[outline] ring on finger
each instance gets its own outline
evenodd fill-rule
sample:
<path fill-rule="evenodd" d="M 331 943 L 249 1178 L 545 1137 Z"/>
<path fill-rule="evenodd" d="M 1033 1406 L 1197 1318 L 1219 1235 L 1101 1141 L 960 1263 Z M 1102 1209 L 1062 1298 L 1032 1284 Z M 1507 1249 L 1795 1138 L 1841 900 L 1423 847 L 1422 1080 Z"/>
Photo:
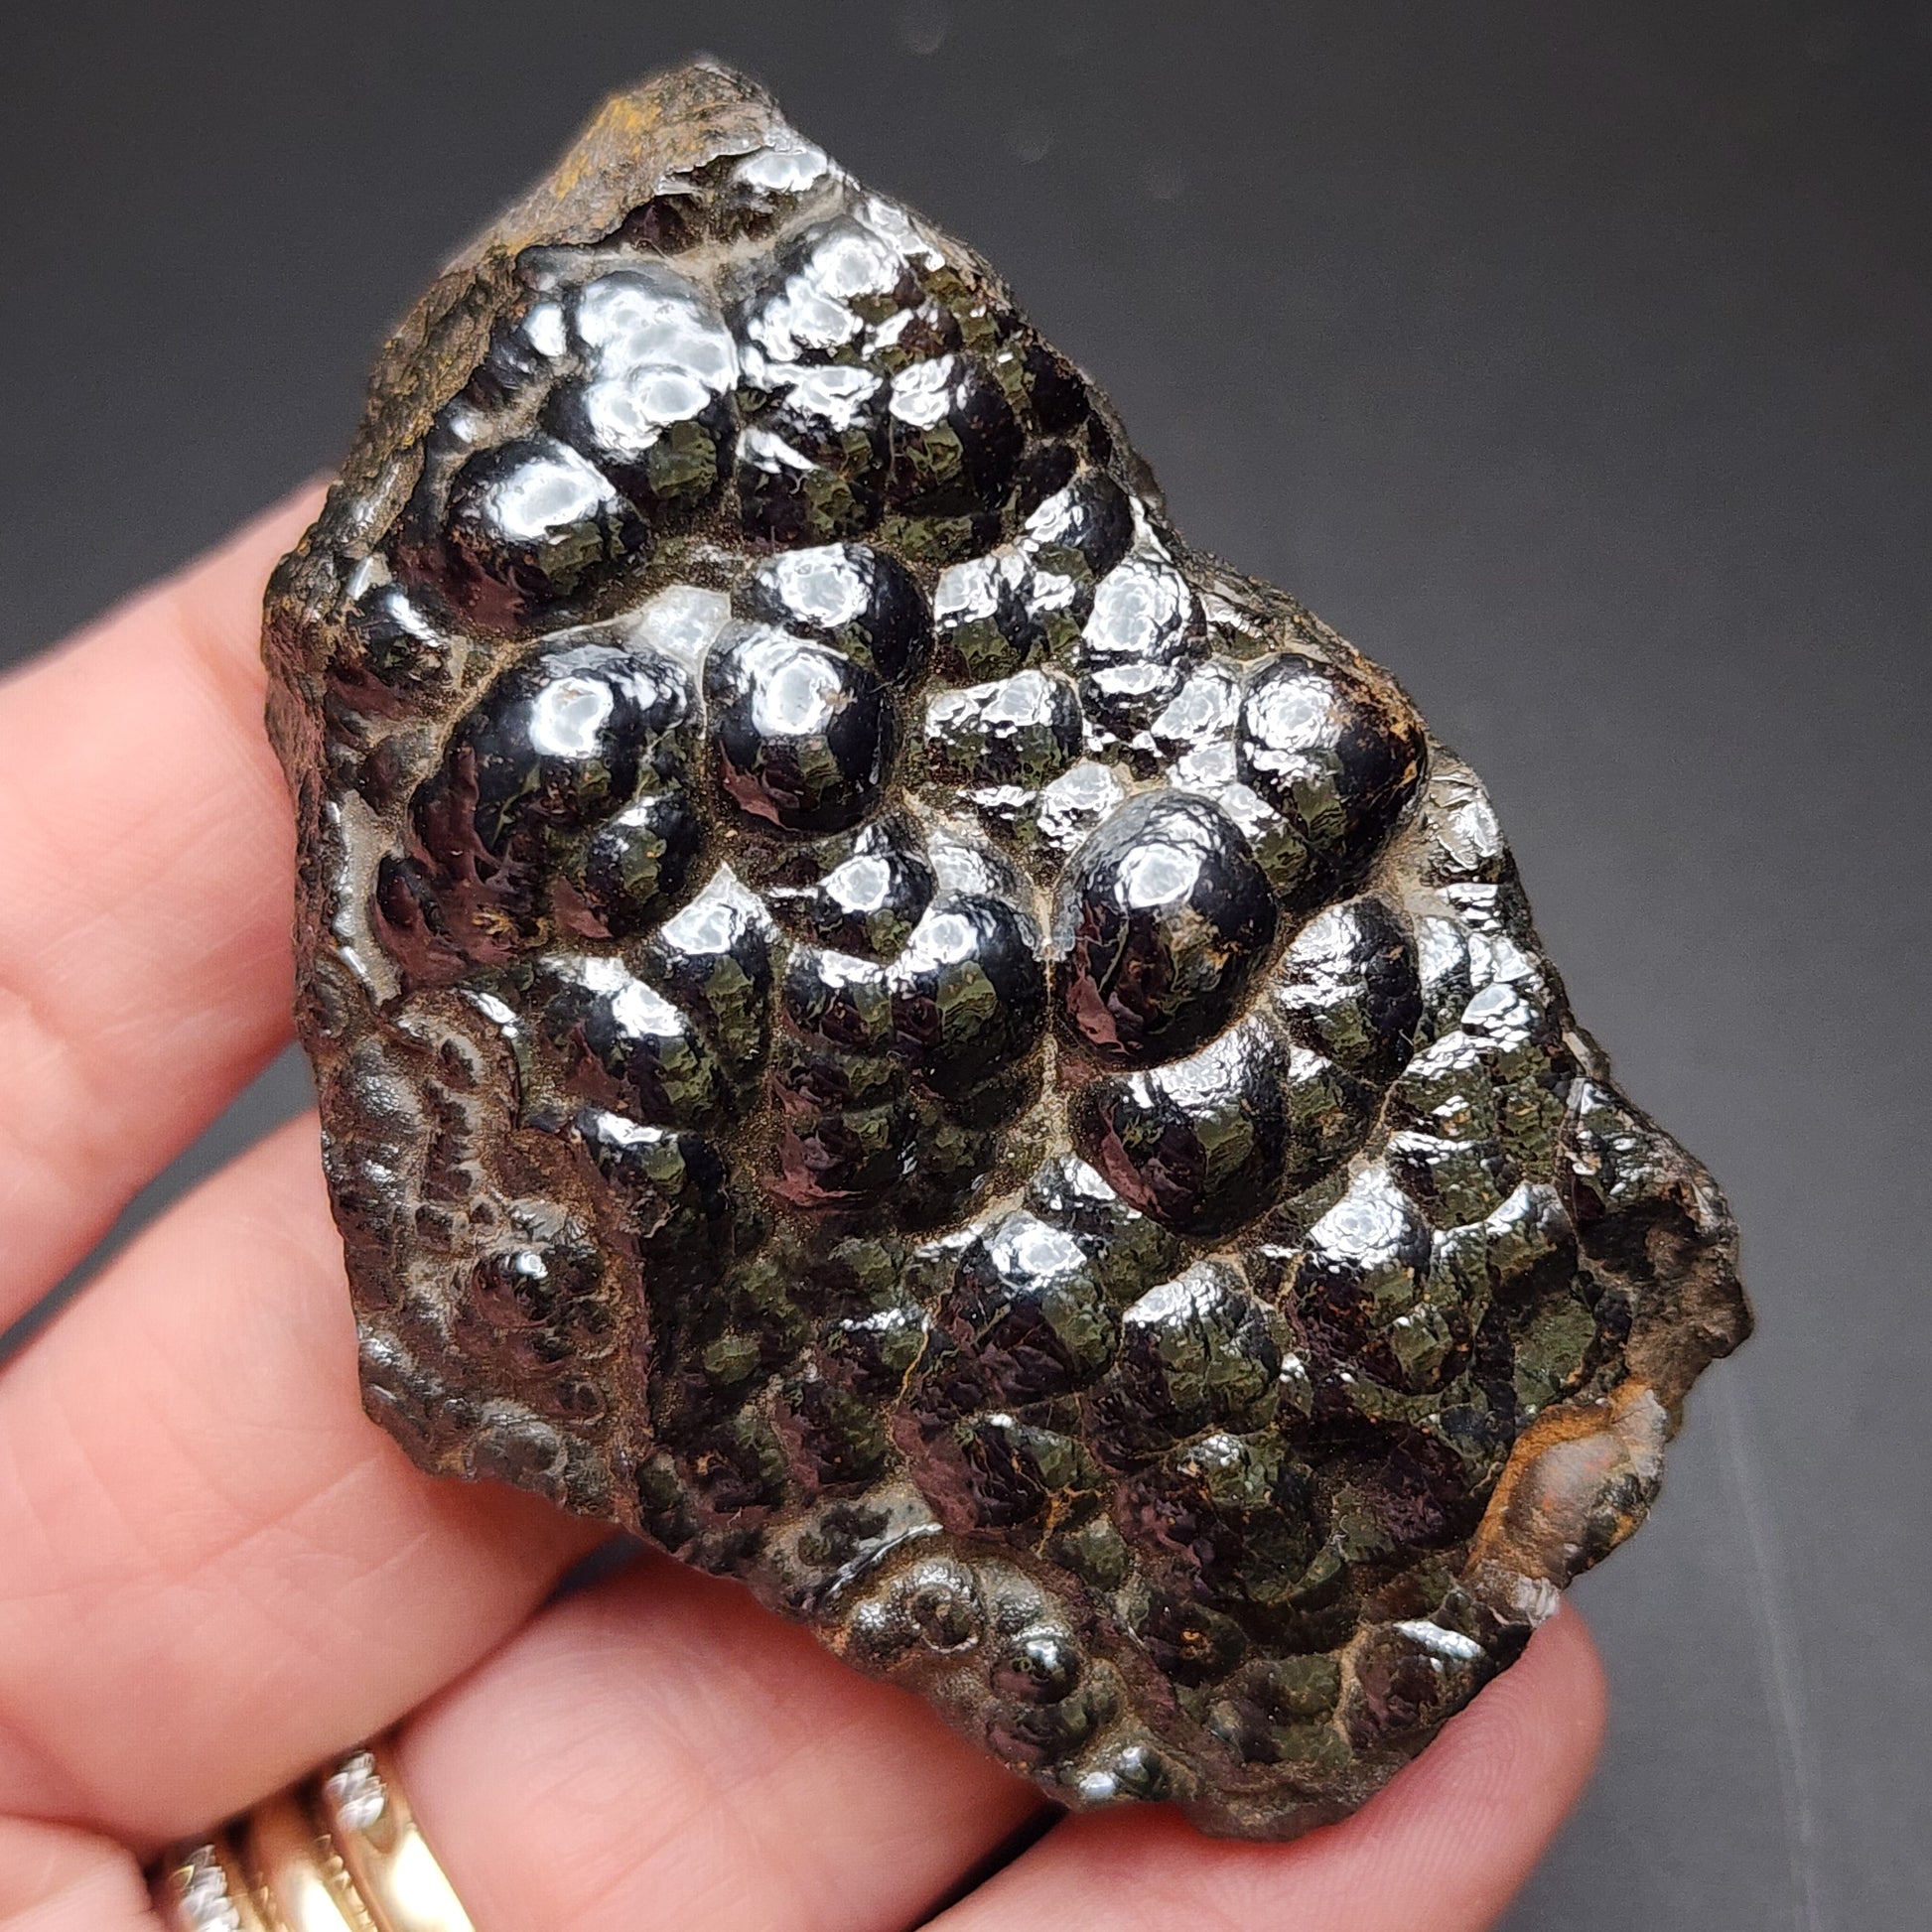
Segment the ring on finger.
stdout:
<path fill-rule="evenodd" d="M 168 1932 L 475 1932 L 471 1921 L 430 1850 L 384 1743 L 364 1745 L 261 1803 L 206 1840 L 190 1841 L 163 1856 L 151 1872 L 157 1905 Z"/>

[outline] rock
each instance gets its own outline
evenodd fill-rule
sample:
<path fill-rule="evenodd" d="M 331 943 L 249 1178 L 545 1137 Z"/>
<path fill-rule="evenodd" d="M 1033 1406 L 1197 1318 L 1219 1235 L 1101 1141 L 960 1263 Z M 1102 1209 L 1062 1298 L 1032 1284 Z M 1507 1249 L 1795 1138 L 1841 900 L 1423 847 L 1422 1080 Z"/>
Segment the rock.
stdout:
<path fill-rule="evenodd" d="M 1690 1382 L 1748 1331 L 1729 1217 L 1711 1178 L 1619 1093 L 1539 950 L 1515 870 L 1482 790 L 1390 678 L 1284 596 L 1189 549 L 1102 393 L 1041 339 L 979 257 L 844 174 L 742 77 L 698 63 L 612 100 L 561 167 L 436 283 L 381 356 L 363 429 L 316 525 L 275 576 L 267 609 L 271 732 L 300 808 L 299 1003 L 362 1340 L 367 1406 L 429 1470 L 518 1483 L 743 1582 L 862 1669 L 908 1687 L 1064 1804 L 1173 1799 L 1207 1831 L 1284 1838 L 1358 1805 L 1518 1652 L 1562 1586 L 1640 1521 Z"/>

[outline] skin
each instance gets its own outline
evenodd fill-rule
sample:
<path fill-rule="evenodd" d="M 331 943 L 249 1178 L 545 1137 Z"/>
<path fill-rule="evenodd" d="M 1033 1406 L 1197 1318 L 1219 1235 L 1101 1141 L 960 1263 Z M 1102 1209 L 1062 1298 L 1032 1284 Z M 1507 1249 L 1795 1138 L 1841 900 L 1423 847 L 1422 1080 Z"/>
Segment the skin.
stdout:
<path fill-rule="evenodd" d="M 0 1377 L 0 1932 L 157 1932 L 139 1865 L 161 1844 L 245 1807 L 326 1756 L 393 1724 L 411 1798 L 481 1932 L 589 1932 L 594 1928 L 885 1932 L 930 1922 L 950 1932 L 1132 1932 L 1183 1923 L 1199 1932 L 1475 1932 L 1501 1913 L 1587 1781 L 1604 1722 L 1602 1674 L 1581 1619 L 1566 1610 L 1409 1770 L 1351 1820 L 1286 1847 L 1210 1841 L 1155 1808 L 1042 1823 L 1035 1795 L 899 1692 L 864 1681 L 736 1589 L 648 1556 L 556 1602 L 554 1584 L 602 1535 L 512 1491 L 430 1480 L 359 1411 L 349 1306 L 308 1117 L 236 1160 L 133 1242 Z M 0 1324 L 35 1304 L 289 1038 L 292 832 L 287 796 L 262 732 L 257 618 L 266 573 L 315 512 L 312 492 L 272 511 L 211 556 L 0 684 Z"/>

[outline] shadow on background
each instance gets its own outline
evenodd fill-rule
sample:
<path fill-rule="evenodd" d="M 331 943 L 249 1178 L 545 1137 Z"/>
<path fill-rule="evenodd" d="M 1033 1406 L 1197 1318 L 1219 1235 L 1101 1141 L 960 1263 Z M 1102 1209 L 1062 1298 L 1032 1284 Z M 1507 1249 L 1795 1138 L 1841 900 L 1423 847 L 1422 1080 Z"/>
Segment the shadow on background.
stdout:
<path fill-rule="evenodd" d="M 1609 1658 L 1617 1702 L 1604 1772 L 1511 1925 L 1754 1932 L 1921 1923 L 1932 1875 L 1922 1805 L 1932 1673 L 1919 1632 L 1932 1450 L 1909 1391 L 1932 1343 L 1922 1233 L 1928 883 L 1924 831 L 1932 421 L 1932 8 L 1752 3 L 1225 6 L 593 4 L 95 5 L 82 2 L 14 21 L 0 95 L 0 175 L 10 212 L 1 384 L 0 560 L 6 653 L 30 652 L 341 454 L 372 349 L 439 260 L 547 160 L 600 92 L 702 45 L 760 73 L 842 160 L 984 248 L 1047 330 L 1112 391 L 1192 538 L 1297 591 L 1397 673 L 1491 784 L 1574 1001 L 1638 1095 L 1725 1179 L 1742 1222 L 1761 1334 L 1701 1390 L 1652 1528 L 1580 1588 Z M 302 1069 L 285 1057 L 116 1233 L 303 1101 Z"/>

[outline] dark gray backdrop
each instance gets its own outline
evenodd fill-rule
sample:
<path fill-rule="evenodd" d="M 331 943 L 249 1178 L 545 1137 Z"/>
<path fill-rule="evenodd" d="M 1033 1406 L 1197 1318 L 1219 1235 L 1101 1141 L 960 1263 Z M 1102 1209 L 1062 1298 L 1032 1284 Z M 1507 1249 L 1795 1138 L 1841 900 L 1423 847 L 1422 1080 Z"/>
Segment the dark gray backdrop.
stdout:
<path fill-rule="evenodd" d="M 1925 1252 L 1926 753 L 1932 338 L 1932 7 L 1677 0 L 1298 5 L 871 4 L 97 4 L 18 10 L 0 54 L 0 648 L 25 655 L 340 454 L 378 336 L 448 251 L 554 153 L 599 92 L 701 46 L 756 70 L 844 161 L 983 247 L 1053 336 L 1109 387 L 1194 539 L 1294 588 L 1399 675 L 1491 783 L 1574 999 L 1641 1098 L 1716 1168 L 1739 1211 L 1762 1334 L 1701 1389 L 1651 1529 L 1581 1587 L 1614 1676 L 1615 1716 L 1602 1774 L 1510 1926 L 1811 1932 L 1926 1924 L 1932 1858 L 1925 1803 L 1932 1670 L 1922 1630 L 1932 1451 L 1920 1397 L 1932 1344 Z M 188 1165 L 195 1173 L 301 1101 L 300 1069 L 283 1061 Z"/>

